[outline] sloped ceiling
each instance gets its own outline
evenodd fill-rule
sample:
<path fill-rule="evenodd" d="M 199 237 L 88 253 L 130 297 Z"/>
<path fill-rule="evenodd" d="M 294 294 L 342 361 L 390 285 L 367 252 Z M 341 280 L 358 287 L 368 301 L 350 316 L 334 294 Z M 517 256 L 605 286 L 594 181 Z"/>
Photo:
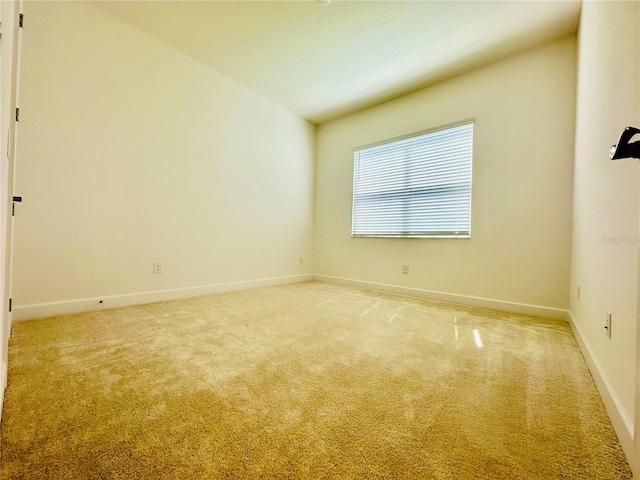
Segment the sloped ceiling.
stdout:
<path fill-rule="evenodd" d="M 432 84 L 576 32 L 581 8 L 581 1 L 359 1 L 333 0 L 327 7 L 315 0 L 294 1 L 97 1 L 95 5 L 314 123 L 319 124 Z"/>

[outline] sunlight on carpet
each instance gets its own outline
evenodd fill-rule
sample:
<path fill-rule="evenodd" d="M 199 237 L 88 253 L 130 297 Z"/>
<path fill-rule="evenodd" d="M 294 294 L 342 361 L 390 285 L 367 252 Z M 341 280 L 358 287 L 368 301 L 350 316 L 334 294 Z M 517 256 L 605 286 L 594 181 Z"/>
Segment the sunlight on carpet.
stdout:
<path fill-rule="evenodd" d="M 567 323 L 391 295 L 316 282 L 309 282 L 18 323 L 13 328 L 9 353 L 9 376 L 2 421 L 0 479 L 21 479 L 390 478 L 456 479 L 631 479 L 631 473 L 585 363 Z"/>

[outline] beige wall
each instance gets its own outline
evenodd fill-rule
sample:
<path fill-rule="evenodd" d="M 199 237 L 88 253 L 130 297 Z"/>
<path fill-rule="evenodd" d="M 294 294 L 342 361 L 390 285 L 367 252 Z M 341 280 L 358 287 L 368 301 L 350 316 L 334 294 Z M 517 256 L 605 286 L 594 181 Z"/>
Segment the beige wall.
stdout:
<path fill-rule="evenodd" d="M 323 125 L 319 127 L 316 169 L 315 248 L 315 272 L 324 275 L 562 309 L 568 306 L 572 197 L 572 170 L 575 106 L 575 37 L 570 37 L 477 71 Z M 471 239 L 387 239 L 350 237 L 352 189 L 353 147 L 465 119 L 475 117 Z M 410 264 L 409 275 L 401 274 L 401 264 Z"/>
<path fill-rule="evenodd" d="M 22 61 L 20 137 L 16 192 L 25 198 L 16 217 L 14 299 L 18 313 L 35 305 L 94 298 L 311 274 L 312 262 L 313 175 L 315 126 L 86 2 L 27 2 Z M 152 262 L 163 262 L 163 274 L 153 275 Z M 52 314 L 45 308 L 37 312 Z"/>
<path fill-rule="evenodd" d="M 579 37 L 574 204 L 570 310 L 587 358 L 603 381 L 600 386 L 605 401 L 614 403 L 607 405 L 628 454 L 633 425 L 635 387 L 638 268 L 639 203 L 638 160 L 633 159 L 609 161 L 608 148 L 615 143 L 626 126 L 640 126 L 639 32 L 638 27 L 640 5 L 636 2 L 587 2 L 583 6 Z M 604 320 L 607 310 L 613 314 L 611 340 L 604 335 Z M 626 425 L 620 426 L 619 415 Z M 580 299 L 576 294 L 580 285 Z"/>

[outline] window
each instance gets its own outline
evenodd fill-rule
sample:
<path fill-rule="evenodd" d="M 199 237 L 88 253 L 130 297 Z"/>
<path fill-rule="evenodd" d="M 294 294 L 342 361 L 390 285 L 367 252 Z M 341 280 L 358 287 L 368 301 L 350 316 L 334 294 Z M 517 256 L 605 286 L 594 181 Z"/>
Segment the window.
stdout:
<path fill-rule="evenodd" d="M 473 135 L 473 120 L 356 149 L 354 154 L 352 237 L 433 237 L 470 238 Z"/>

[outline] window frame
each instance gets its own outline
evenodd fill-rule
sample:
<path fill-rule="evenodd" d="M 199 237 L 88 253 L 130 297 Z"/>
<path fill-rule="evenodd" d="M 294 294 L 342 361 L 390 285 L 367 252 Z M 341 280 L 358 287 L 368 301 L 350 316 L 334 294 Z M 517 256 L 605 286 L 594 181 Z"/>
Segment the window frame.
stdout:
<path fill-rule="evenodd" d="M 411 239 L 418 238 L 441 239 L 470 239 L 472 230 L 473 192 L 473 169 L 475 145 L 475 118 L 472 117 L 455 122 L 390 138 L 356 147 L 352 150 L 352 171 L 351 234 L 351 238 L 392 238 Z M 357 152 L 378 146 L 384 145 L 449 129 L 471 124 L 471 150 L 469 162 L 469 185 L 468 204 L 469 224 L 468 233 L 466 230 L 460 233 L 443 232 L 443 234 L 433 233 L 425 233 L 411 234 L 407 232 L 401 232 L 397 234 L 379 233 L 354 233 L 356 206 L 356 156 Z"/>

